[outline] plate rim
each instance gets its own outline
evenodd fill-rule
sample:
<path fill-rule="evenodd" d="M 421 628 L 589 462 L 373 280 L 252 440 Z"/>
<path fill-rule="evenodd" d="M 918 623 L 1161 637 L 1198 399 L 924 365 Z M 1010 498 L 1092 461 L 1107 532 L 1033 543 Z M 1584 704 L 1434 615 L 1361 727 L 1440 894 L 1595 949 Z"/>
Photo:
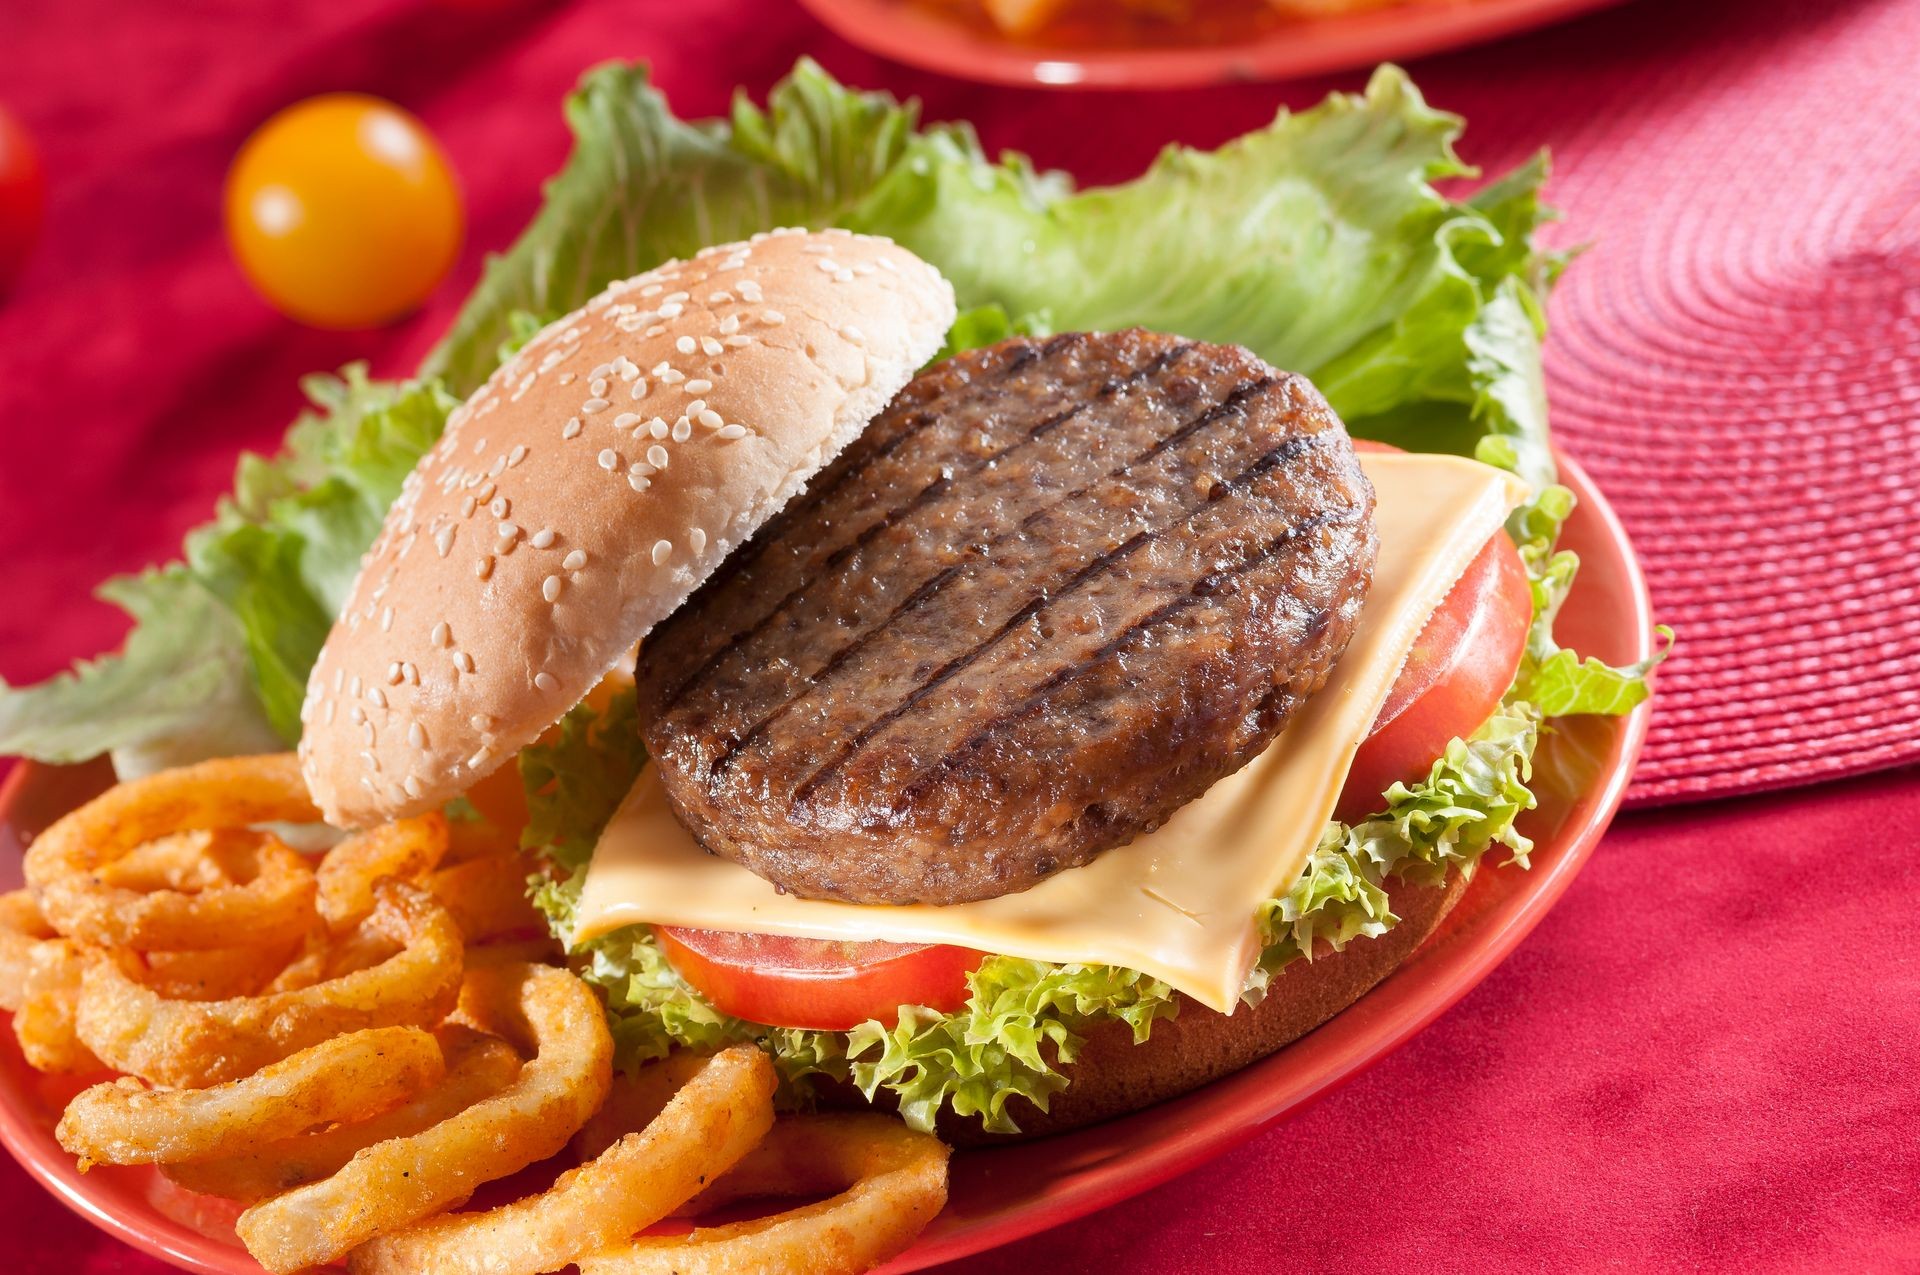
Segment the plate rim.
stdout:
<path fill-rule="evenodd" d="M 1073 1178 L 1061 1192 L 924 1239 L 880 1270 L 886 1275 L 902 1275 L 990 1250 L 1081 1218 L 1162 1185 L 1278 1125 L 1355 1078 L 1430 1025 L 1495 970 L 1556 904 L 1586 863 L 1618 811 L 1646 736 L 1650 713 L 1649 701 L 1620 721 L 1618 760 L 1581 793 L 1585 814 L 1545 874 L 1529 880 L 1525 903 L 1477 939 L 1465 956 L 1439 971 L 1409 967 L 1412 957 L 1331 1023 L 1396 981 L 1409 976 L 1439 981 L 1419 992 L 1413 1012 L 1391 1020 L 1391 1025 L 1295 1093 L 1242 1120 L 1196 1122 L 1171 1144 L 1163 1141 L 1148 1155 Z M 0 1142 L 29 1175 L 70 1210 L 122 1243 L 186 1270 L 212 1275 L 258 1272 L 243 1250 L 200 1232 L 149 1204 L 143 1213 L 126 1213 L 89 1190 L 69 1159 L 44 1155 L 42 1125 L 9 1077 L 24 1067 L 10 1042 L 1 1042 L 7 1062 L 0 1074 Z M 1577 515 L 1597 521 L 1595 540 L 1610 544 L 1631 608 L 1617 623 L 1637 635 L 1637 659 L 1653 651 L 1653 611 L 1643 571 L 1619 517 L 1583 467 L 1556 446 L 1562 481 L 1579 495 Z M 5 820 L 36 776 L 57 768 L 22 760 L 0 782 L 0 822 Z M 1290 1046 L 1173 1102 L 1180 1102 L 1220 1085 L 1255 1082 L 1267 1071 L 1285 1071 Z M 1075 1133 L 1022 1145 L 1069 1147 Z M 1142 1113 L 1094 1126 L 1111 1134 Z M 995 1153 L 984 1149 L 956 1153 L 971 1158 Z M 94 1175 L 122 1172 L 102 1167 Z"/>
<path fill-rule="evenodd" d="M 1302 21 L 1239 44 L 1164 48 L 1090 49 L 1031 44 L 970 29 L 958 21 L 905 6 L 904 0 L 800 0 L 801 7 L 838 37 L 867 52 L 907 66 L 970 81 L 1040 89 L 1172 89 L 1304 78 L 1383 61 L 1423 57 L 1513 35 L 1622 4 L 1623 0 L 1437 0 L 1395 8 Z"/>

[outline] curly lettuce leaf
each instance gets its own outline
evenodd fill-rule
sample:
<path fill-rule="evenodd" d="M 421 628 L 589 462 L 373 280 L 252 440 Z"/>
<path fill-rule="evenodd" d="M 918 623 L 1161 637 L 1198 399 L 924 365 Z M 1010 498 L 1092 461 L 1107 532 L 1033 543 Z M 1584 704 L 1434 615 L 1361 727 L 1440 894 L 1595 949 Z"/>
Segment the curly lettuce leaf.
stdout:
<path fill-rule="evenodd" d="M 1046 336 L 1053 333 L 1050 315 L 1043 311 L 1011 318 L 1003 306 L 996 303 L 961 311 L 950 328 L 944 346 L 928 362 L 929 366 L 966 351 L 990 346 L 1015 335 Z"/>
<path fill-rule="evenodd" d="M 244 636 L 235 620 L 199 582 L 178 565 L 107 580 L 97 594 L 127 612 L 135 622 L 120 653 L 79 663 L 71 670 L 31 687 L 13 688 L 0 681 L 0 752 L 60 763 L 77 762 L 111 750 L 121 774 L 130 776 L 223 752 L 257 752 L 276 748 L 279 742 L 244 677 L 235 675 L 246 659 Z"/>
<path fill-rule="evenodd" d="M 578 307 L 614 280 L 631 276 L 669 259 L 783 225 L 831 225 L 903 158 L 917 125 L 918 108 L 882 94 L 846 90 L 811 60 L 804 59 L 772 91 L 764 111 L 738 93 L 729 120 L 682 121 L 673 114 L 644 67 L 610 63 L 590 71 L 564 107 L 576 144 L 563 171 L 548 183 L 542 211 L 506 254 L 494 259 L 445 338 L 428 357 L 421 374 L 441 377 L 461 392 L 471 391 L 493 371 L 501 343 L 513 340 L 512 314 L 522 312 L 551 319 Z"/>
<path fill-rule="evenodd" d="M 309 670 L 360 565 L 405 477 L 440 434 L 455 402 L 436 382 L 378 383 L 356 364 L 336 376 L 311 376 L 302 383 L 315 407 L 295 421 L 278 456 L 241 455 L 232 494 L 221 501 L 213 521 L 187 534 L 184 563 L 107 582 L 101 595 L 127 609 L 136 622 L 120 653 L 88 662 L 35 688 L 0 688 L 0 752 L 71 762 L 111 750 L 123 775 L 215 756 L 274 750 L 299 739 L 298 714 Z"/>

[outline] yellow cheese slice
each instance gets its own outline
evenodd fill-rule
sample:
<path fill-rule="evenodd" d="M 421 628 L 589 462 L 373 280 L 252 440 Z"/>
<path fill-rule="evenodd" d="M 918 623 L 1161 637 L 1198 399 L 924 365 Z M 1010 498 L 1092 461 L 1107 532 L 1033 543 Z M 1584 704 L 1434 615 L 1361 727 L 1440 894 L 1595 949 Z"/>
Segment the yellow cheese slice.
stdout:
<path fill-rule="evenodd" d="M 1253 919 L 1260 903 L 1292 885 L 1329 818 L 1356 749 L 1377 714 L 1420 630 L 1473 557 L 1527 491 L 1513 476 L 1469 460 L 1445 456 L 1368 453 L 1361 460 L 1376 489 L 1379 550 L 1374 579 L 1351 644 L 1328 681 L 1265 752 L 1150 833 L 1015 895 L 953 906 L 873 906 L 802 899 L 782 894 L 743 867 L 704 852 L 672 815 L 657 776 L 649 766 L 607 828 L 594 855 L 578 911 L 576 943 L 638 921 L 806 937 L 944 943 L 1060 963 L 1110 964 L 1152 974 L 1218 1011 L 1232 1012 L 1260 947 Z"/>

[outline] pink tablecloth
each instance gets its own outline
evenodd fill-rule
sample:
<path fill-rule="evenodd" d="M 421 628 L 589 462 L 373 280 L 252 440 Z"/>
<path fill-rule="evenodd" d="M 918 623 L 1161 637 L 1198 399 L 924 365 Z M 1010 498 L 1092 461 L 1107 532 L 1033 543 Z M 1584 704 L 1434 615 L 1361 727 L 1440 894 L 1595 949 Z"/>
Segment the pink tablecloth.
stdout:
<path fill-rule="evenodd" d="M 683 113 L 716 113 L 737 81 L 758 92 L 806 52 L 849 81 L 921 94 L 931 116 L 976 119 L 985 139 L 1096 181 L 1131 176 L 1169 139 L 1212 145 L 1324 92 L 1328 83 L 1162 95 L 1055 96 L 980 88 L 907 72 L 848 49 L 787 5 L 388 0 L 156 8 L 138 17 L 105 0 L 64 0 L 0 13 L 0 95 L 38 134 L 54 186 L 49 233 L 18 294 L 0 310 L 0 677 L 31 680 L 117 640 L 117 617 L 83 596 L 92 581 L 167 554 L 226 484 L 237 447 L 270 447 L 297 406 L 296 376 L 358 357 L 403 372 L 434 338 L 489 250 L 511 238 L 566 149 L 556 102 L 584 66 L 610 56 L 646 57 Z M 1561 154 L 1569 240 L 1598 240 L 1556 299 L 1552 368 L 1563 438 L 1614 489 L 1651 562 L 1660 606 L 1683 630 L 1640 795 L 1654 800 L 1803 781 L 1920 756 L 1914 681 L 1920 670 L 1912 463 L 1920 408 L 1913 61 L 1920 30 L 1915 0 L 1649 3 L 1412 68 L 1432 99 L 1473 119 L 1466 154 L 1495 167 L 1551 141 Z M 1905 769 L 1793 793 L 1627 817 L 1556 912 L 1504 968 L 1415 1043 L 1329 1102 L 1213 1166 L 1131 1203 L 975 1263 L 980 1270 L 1920 1270 L 1920 981 L 1908 921 L 1920 903 L 1920 771 Z M 218 233 L 218 179 L 248 128 L 287 100 L 343 87 L 385 94 L 421 113 L 447 143 L 469 194 L 472 238 L 458 276 L 419 318 L 373 336 L 306 332 L 269 314 L 236 277 Z M 62 1211 L 9 1165 L 0 1164 L 0 1268 L 156 1271 Z M 1686 466 L 1732 475 L 1687 501 Z M 1729 419 L 1775 427 L 1739 446 L 1722 435 Z"/>

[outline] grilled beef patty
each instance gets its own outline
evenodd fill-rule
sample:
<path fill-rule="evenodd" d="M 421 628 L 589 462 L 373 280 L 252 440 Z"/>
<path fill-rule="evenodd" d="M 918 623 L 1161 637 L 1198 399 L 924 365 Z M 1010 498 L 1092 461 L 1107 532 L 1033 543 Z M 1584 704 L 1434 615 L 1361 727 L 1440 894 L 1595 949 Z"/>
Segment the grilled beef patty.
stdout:
<path fill-rule="evenodd" d="M 863 435 L 643 645 L 639 670 L 645 738 L 677 815 L 706 847 L 799 896 L 865 902 L 950 904 L 1013 893 L 1145 832 L 1261 751 L 1344 651 L 1370 581 L 1376 546 L 1371 492 L 1340 422 L 1308 380 L 1274 371 L 1247 351 L 1137 331 L 1011 340 L 940 363 L 904 389 Z"/>

